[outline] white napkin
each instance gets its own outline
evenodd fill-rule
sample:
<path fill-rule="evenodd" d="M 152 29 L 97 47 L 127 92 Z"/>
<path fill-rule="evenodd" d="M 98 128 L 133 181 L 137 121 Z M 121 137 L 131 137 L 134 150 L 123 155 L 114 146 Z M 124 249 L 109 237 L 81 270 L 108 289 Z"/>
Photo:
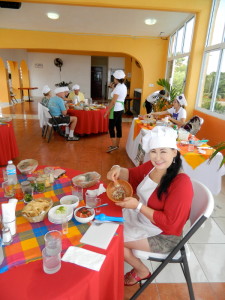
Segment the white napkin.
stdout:
<path fill-rule="evenodd" d="M 7 202 L 9 203 L 2 203 L 2 219 L 3 223 L 6 222 L 11 222 L 15 220 L 15 213 L 16 205 L 18 201 L 17 199 L 11 199 Z"/>
<path fill-rule="evenodd" d="M 62 261 L 73 263 L 83 267 L 91 269 L 97 271 L 99 271 L 106 257 L 106 255 L 101 254 L 91 251 L 78 247 L 70 246 L 67 250 L 62 258 Z"/>
<path fill-rule="evenodd" d="M 104 184 L 100 184 L 98 189 L 92 190 L 87 190 L 86 193 L 91 196 L 98 196 L 105 192 L 106 190 L 103 185 Z"/>

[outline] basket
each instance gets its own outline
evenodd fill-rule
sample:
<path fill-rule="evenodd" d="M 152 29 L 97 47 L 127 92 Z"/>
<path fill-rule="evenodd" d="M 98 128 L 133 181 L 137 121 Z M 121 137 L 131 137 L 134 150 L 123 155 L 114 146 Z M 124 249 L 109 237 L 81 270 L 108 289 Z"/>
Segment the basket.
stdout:
<path fill-rule="evenodd" d="M 18 170 L 23 174 L 27 175 L 28 174 L 32 174 L 34 172 L 38 165 L 38 161 L 33 159 L 26 159 L 21 161 L 20 161 L 18 165 L 17 166 Z"/>
<path fill-rule="evenodd" d="M 22 212 L 22 216 L 26 219 L 31 223 L 35 223 L 43 221 L 48 212 L 53 205 L 53 203 L 51 199 L 42 197 L 44 198 L 41 198 L 33 200 L 26 205 L 23 209 Z M 47 207 L 43 205 L 43 207 L 45 207 L 42 211 L 38 211 L 38 209 L 35 210 L 36 203 L 40 202 L 39 203 L 41 202 L 46 204 L 47 201 L 48 203 Z M 29 216 L 29 211 L 31 214 L 34 210 L 36 214 L 37 213 L 39 214 L 34 216 Z"/>
<path fill-rule="evenodd" d="M 91 187 L 92 186 L 96 184 L 100 180 L 101 176 L 99 173 L 95 172 L 89 172 L 73 177 L 72 180 L 73 184 L 80 187 L 85 188 Z"/>
<path fill-rule="evenodd" d="M 131 185 L 126 181 L 124 180 L 118 179 L 117 181 L 120 186 L 122 186 L 125 192 L 125 197 L 131 197 L 133 194 L 133 189 Z M 120 202 L 124 200 L 118 200 L 113 198 L 113 192 L 114 192 L 116 188 L 114 182 L 110 182 L 107 187 L 106 190 L 107 195 L 110 200 L 114 202 Z"/>

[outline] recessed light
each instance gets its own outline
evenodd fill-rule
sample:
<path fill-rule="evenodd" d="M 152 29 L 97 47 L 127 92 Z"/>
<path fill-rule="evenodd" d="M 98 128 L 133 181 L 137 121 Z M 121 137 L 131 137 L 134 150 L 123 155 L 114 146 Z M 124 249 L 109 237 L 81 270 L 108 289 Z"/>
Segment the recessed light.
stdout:
<path fill-rule="evenodd" d="M 55 20 L 59 18 L 59 14 L 54 12 L 48 12 L 47 14 L 48 18 Z"/>
<path fill-rule="evenodd" d="M 145 22 L 146 25 L 152 25 L 156 24 L 157 20 L 153 18 L 148 18 L 150 19 L 146 19 Z"/>

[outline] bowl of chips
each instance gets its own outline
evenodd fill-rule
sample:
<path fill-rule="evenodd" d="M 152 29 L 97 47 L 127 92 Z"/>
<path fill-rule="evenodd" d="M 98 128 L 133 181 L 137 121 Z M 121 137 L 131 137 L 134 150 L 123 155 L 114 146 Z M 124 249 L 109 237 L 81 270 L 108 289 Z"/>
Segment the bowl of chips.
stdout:
<path fill-rule="evenodd" d="M 18 165 L 17 166 L 18 170 L 23 174 L 27 175 L 28 174 L 32 174 L 34 172 L 38 165 L 38 161 L 33 159 L 26 159 L 21 161 L 20 161 Z"/>
<path fill-rule="evenodd" d="M 106 189 L 106 192 L 109 199 L 114 202 L 118 202 L 123 201 L 123 199 L 127 197 L 131 197 L 133 194 L 133 189 L 131 185 L 126 181 L 124 180 L 118 179 L 116 183 L 112 182 L 109 183 Z"/>
<path fill-rule="evenodd" d="M 80 187 L 85 188 L 91 187 L 92 186 L 99 182 L 101 175 L 99 173 L 95 172 L 87 172 L 74 177 L 72 179 L 73 184 Z"/>
<path fill-rule="evenodd" d="M 35 223 L 43 221 L 46 215 L 52 206 L 53 204 L 52 200 L 49 198 L 42 197 L 42 198 L 35 199 L 31 201 L 26 205 L 24 207 L 22 211 L 22 216 L 26 219 L 31 223 Z"/>

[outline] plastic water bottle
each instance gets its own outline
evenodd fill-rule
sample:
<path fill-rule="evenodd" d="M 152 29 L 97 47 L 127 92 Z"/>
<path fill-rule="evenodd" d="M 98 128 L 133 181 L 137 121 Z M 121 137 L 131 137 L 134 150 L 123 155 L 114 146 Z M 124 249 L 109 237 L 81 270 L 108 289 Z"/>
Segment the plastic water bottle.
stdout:
<path fill-rule="evenodd" d="M 189 140 L 188 148 L 188 152 L 193 152 L 194 150 L 194 143 L 193 136 L 191 136 Z"/>
<path fill-rule="evenodd" d="M 8 164 L 6 168 L 6 172 L 8 177 L 8 181 L 9 185 L 16 185 L 18 183 L 16 171 L 16 167 L 13 163 L 11 159 L 9 162 L 8 160 Z"/>
<path fill-rule="evenodd" d="M 1 265 L 4 259 L 4 255 L 2 247 L 2 239 L 0 234 L 0 265 Z"/>

